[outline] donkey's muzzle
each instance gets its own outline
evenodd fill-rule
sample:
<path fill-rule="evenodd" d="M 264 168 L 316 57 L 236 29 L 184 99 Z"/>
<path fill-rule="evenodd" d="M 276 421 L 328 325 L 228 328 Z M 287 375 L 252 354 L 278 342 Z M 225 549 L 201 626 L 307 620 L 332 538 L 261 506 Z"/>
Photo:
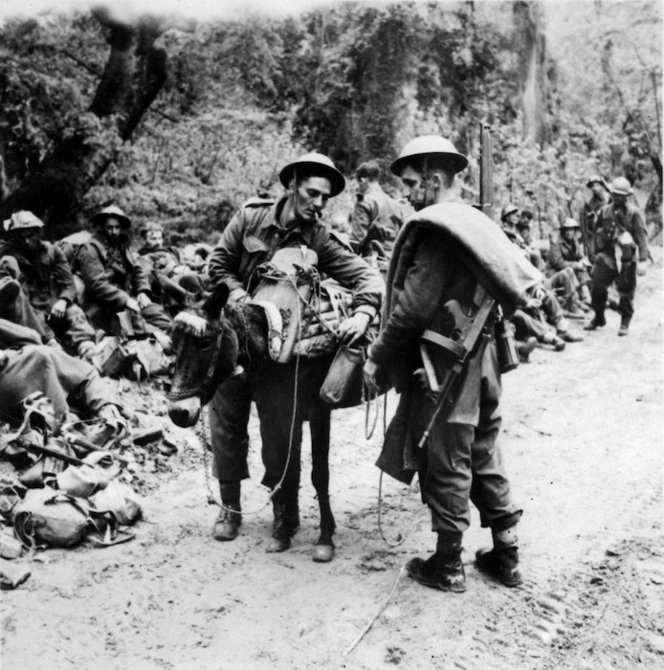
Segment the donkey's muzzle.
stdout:
<path fill-rule="evenodd" d="M 171 401 L 168 408 L 168 414 L 172 422 L 179 427 L 191 427 L 195 425 L 199 418 L 201 410 L 201 399 L 195 396 L 189 398 Z"/>

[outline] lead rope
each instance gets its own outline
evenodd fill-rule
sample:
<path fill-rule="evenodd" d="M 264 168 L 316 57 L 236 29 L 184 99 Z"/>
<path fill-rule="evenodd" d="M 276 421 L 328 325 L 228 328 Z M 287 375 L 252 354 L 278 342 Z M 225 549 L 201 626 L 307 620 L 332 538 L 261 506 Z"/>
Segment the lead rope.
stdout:
<path fill-rule="evenodd" d="M 295 373 L 293 387 L 293 407 L 290 426 L 287 458 L 280 479 L 271 491 L 267 501 L 256 510 L 242 511 L 242 516 L 252 516 L 263 512 L 270 504 L 274 496 L 281 488 L 285 479 L 291 459 L 293 446 L 293 438 L 297 414 L 298 403 L 299 383 L 300 351 L 296 355 Z M 206 405 L 202 409 L 202 435 L 204 451 L 204 465 L 205 483 L 208 493 L 207 504 L 215 504 L 223 510 L 229 512 L 237 513 L 237 511 L 225 506 L 221 500 L 217 502 L 212 490 L 210 479 L 210 469 L 208 465 L 208 445 L 211 445 L 211 434 L 209 428 L 209 419 Z M 301 336 L 302 323 L 301 318 L 301 309 L 298 302 L 297 320 L 298 324 L 298 342 Z"/>

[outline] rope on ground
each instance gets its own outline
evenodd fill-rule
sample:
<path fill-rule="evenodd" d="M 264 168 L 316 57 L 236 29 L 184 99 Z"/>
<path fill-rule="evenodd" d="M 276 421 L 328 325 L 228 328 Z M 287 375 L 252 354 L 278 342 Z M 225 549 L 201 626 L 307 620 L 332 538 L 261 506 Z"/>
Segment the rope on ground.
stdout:
<path fill-rule="evenodd" d="M 387 606 L 395 592 L 400 581 L 405 572 L 406 567 L 404 564 L 400 570 L 393 586 L 389 594 L 377 612 L 362 632 L 358 636 L 352 644 L 343 652 L 343 656 L 350 654 L 370 630 L 375 622 Z"/>

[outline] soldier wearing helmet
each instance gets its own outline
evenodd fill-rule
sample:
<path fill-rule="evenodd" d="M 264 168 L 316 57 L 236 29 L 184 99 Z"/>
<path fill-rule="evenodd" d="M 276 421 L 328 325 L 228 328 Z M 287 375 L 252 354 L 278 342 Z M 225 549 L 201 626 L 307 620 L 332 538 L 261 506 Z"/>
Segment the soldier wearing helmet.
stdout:
<path fill-rule="evenodd" d="M 648 255 L 648 244 L 644 219 L 635 203 L 628 199 L 634 194 L 631 185 L 625 177 L 618 177 L 611 183 L 610 190 L 612 202 L 601 209 L 597 218 L 595 241 L 596 245 L 591 285 L 591 301 L 595 316 L 586 326 L 586 330 L 594 330 L 606 325 L 605 312 L 609 287 L 614 280 L 619 296 L 618 310 L 621 315 L 621 323 L 618 332 L 619 337 L 627 335 L 634 312 L 634 298 L 638 275 L 645 274 Z"/>
<path fill-rule="evenodd" d="M 59 247 L 42 239 L 43 222 L 30 211 L 20 211 L 13 214 L 5 223 L 6 239 L 0 247 L 0 273 L 20 282 L 21 290 L 14 300 L 4 305 L 5 315 L 16 322 L 37 329 L 45 340 L 52 341 L 56 338 L 70 353 L 90 360 L 95 351 L 95 334 L 83 311 L 76 303 L 76 284 L 68 261 Z"/>
<path fill-rule="evenodd" d="M 284 166 L 278 177 L 287 193 L 276 201 L 253 199 L 245 203 L 229 223 L 210 258 L 209 271 L 212 287 L 222 282 L 230 287 L 230 300 L 243 300 L 255 290 L 258 282 L 256 270 L 261 264 L 271 260 L 277 251 L 294 248 L 317 258 L 318 269 L 354 292 L 354 314 L 342 323 L 339 334 L 341 341 L 352 344 L 363 335 L 380 308 L 384 289 L 380 274 L 341 243 L 321 220 L 327 201 L 342 192 L 346 179 L 327 156 L 313 151 Z M 233 540 L 237 536 L 241 518 L 240 498 L 241 480 L 247 477 L 247 425 L 252 394 L 248 373 L 233 377 L 220 385 L 211 402 L 210 425 L 215 463 L 215 474 L 219 481 L 221 497 L 224 507 L 214 526 L 213 537 L 221 541 Z M 283 422 L 290 422 L 290 411 L 286 416 L 276 408 L 274 397 L 284 394 L 283 382 L 286 363 L 252 361 L 242 365 L 251 370 L 260 365 L 261 385 L 255 398 L 263 433 L 274 436 L 269 445 L 263 445 L 263 454 L 270 454 L 263 483 L 272 488 L 279 481 L 287 461 L 289 429 Z M 297 501 L 285 499 L 281 490 L 273 496 L 275 527 L 269 551 L 281 551 L 287 547 L 297 519 Z M 300 474 L 290 464 L 287 474 L 288 484 L 284 490 L 298 490 Z M 313 363 L 300 361 L 300 371 L 306 368 L 310 375 Z"/>
<path fill-rule="evenodd" d="M 113 331 L 113 314 L 127 310 L 142 318 L 151 326 L 165 332 L 170 331 L 171 321 L 160 306 L 152 302 L 152 293 L 148 277 L 137 256 L 131 249 L 129 235 L 131 224 L 129 217 L 117 206 L 111 205 L 103 208 L 93 215 L 94 232 L 89 241 L 79 247 L 76 258 L 77 269 L 85 285 L 86 312 L 93 325 L 107 331 Z"/>
<path fill-rule="evenodd" d="M 607 184 L 599 174 L 595 174 L 590 177 L 585 186 L 590 189 L 591 195 L 589 199 L 585 201 L 580 213 L 579 218 L 582 239 L 586 254 L 592 263 L 595 251 L 595 233 L 598 213 L 609 201 L 608 188 Z"/>
<path fill-rule="evenodd" d="M 518 227 L 521 219 L 520 214 L 520 210 L 516 205 L 509 203 L 502 208 L 501 213 L 501 227 L 509 239 L 520 247 L 525 249 L 526 247 L 525 243 L 519 232 Z"/>
<path fill-rule="evenodd" d="M 464 314 L 475 313 L 485 291 L 496 299 L 510 315 L 543 277 L 488 217 L 476 209 L 460 202 L 455 189 L 455 175 L 466 167 L 468 161 L 449 140 L 438 136 L 421 136 L 407 143 L 391 169 L 409 191 L 411 204 L 419 211 L 406 221 L 395 246 L 388 273 L 388 294 L 381 332 L 371 348 L 364 369 L 364 380 L 371 389 L 381 388 L 387 376 L 401 394 L 399 406 L 387 432 L 378 467 L 401 481 L 409 482 L 418 470 L 422 495 L 431 512 L 433 530 L 439 535 L 435 553 L 426 560 L 415 558 L 406 565 L 410 576 L 421 584 L 444 591 L 463 592 L 466 587 L 461 555 L 463 535 L 470 522 L 469 498 L 479 509 L 482 526 L 491 528 L 495 547 L 477 553 L 477 566 L 508 586 L 520 584 L 516 529 L 522 511 L 513 503 L 498 444 L 500 373 L 493 331 L 498 314 L 492 311 L 484 326 L 486 335 L 465 360 L 454 390 L 440 413 L 434 415 L 436 399 L 427 366 L 434 369 L 438 381 L 455 363 L 444 345 L 458 334 L 454 305 Z M 421 450 L 417 448 L 426 427 L 431 428 Z M 499 286 L 508 275 L 519 280 Z"/>
<path fill-rule="evenodd" d="M 552 275 L 559 272 L 573 272 L 576 279 L 576 292 L 569 296 L 570 300 L 568 308 L 571 312 L 575 313 L 589 309 L 590 301 L 590 276 L 588 271 L 591 265 L 584 252 L 583 242 L 580 238 L 580 225 L 574 218 L 566 218 L 560 226 L 559 234 L 556 239 L 552 239 L 549 250 L 547 275 Z"/>

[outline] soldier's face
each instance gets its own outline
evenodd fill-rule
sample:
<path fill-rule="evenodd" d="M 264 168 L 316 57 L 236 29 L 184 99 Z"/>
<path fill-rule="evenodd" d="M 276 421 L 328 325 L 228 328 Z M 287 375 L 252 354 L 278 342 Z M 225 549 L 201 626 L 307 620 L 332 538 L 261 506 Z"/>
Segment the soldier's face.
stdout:
<path fill-rule="evenodd" d="M 602 185 L 597 182 L 593 182 L 590 187 L 593 194 L 598 196 L 602 193 L 603 189 Z"/>
<path fill-rule="evenodd" d="M 563 231 L 563 236 L 565 240 L 572 241 L 576 236 L 576 228 L 564 228 Z"/>
<path fill-rule="evenodd" d="M 316 221 L 320 216 L 326 205 L 331 193 L 331 184 L 328 179 L 321 177 L 310 177 L 304 179 L 295 186 L 294 195 L 294 206 L 296 218 L 306 221 Z"/>
<path fill-rule="evenodd" d="M 430 189 L 422 174 L 414 169 L 410 166 L 405 166 L 401 172 L 400 177 L 402 182 L 407 190 L 407 196 L 409 201 L 415 210 L 418 211 L 431 204 L 433 204 L 435 195 L 434 191 Z"/>
<path fill-rule="evenodd" d="M 14 232 L 14 238 L 19 248 L 29 252 L 35 252 L 39 248 L 41 240 L 41 229 L 36 227 L 34 228 L 29 228 L 17 231 Z"/>
<path fill-rule="evenodd" d="M 145 238 L 146 246 L 150 248 L 157 248 L 162 246 L 163 242 L 163 236 L 162 231 L 158 230 L 150 230 L 146 232 Z"/>
<path fill-rule="evenodd" d="M 614 204 L 618 207 L 624 208 L 626 204 L 627 198 L 627 196 L 622 194 L 612 193 L 612 197 Z"/>
<path fill-rule="evenodd" d="M 119 220 L 113 217 L 108 217 L 104 222 L 102 226 L 105 235 L 108 241 L 113 244 L 117 243 L 120 237 L 122 228 Z"/>

